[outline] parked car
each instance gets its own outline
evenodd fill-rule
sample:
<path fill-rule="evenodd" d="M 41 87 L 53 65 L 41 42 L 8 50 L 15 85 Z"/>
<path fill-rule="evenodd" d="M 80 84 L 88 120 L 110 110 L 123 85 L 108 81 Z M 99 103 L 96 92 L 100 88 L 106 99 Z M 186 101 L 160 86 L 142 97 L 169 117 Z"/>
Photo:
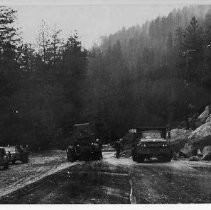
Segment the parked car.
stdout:
<path fill-rule="evenodd" d="M 9 159 L 9 163 L 10 162 L 13 164 L 15 164 L 16 161 L 21 161 L 23 163 L 28 163 L 29 155 L 28 151 L 27 151 L 21 146 L 7 146 L 9 147 L 5 147 L 5 149 Z"/>
<path fill-rule="evenodd" d="M 3 169 L 8 169 L 9 161 L 8 154 L 7 156 L 5 148 L 1 147 L 0 148 L 0 166 L 3 166 L 5 168 Z"/>

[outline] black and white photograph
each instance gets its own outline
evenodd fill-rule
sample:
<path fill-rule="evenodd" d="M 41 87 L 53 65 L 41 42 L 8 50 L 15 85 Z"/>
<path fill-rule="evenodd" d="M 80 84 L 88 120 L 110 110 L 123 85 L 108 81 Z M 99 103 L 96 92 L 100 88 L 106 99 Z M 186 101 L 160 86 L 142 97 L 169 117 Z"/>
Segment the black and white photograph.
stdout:
<path fill-rule="evenodd" d="M 23 206 L 18 204 L 33 204 L 30 209 L 38 204 L 48 204 L 50 208 L 58 204 L 69 209 L 79 204 L 102 204 L 97 206 L 109 206 L 106 204 L 132 204 L 136 207 L 173 204 L 174 208 L 184 204 L 202 204 L 207 207 L 211 204 L 211 0 L 170 0 L 16 0 L 0 0 L 0 208 L 7 206 Z M 89 205 L 82 205 L 85 209 Z"/>

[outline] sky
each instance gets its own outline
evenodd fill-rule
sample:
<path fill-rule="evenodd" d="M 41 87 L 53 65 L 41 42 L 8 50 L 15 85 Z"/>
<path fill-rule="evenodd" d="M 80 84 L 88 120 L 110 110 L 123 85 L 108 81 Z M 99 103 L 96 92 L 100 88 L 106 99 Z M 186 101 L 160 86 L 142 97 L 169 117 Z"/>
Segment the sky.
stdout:
<path fill-rule="evenodd" d="M 17 25 L 21 28 L 23 33 L 22 36 L 25 41 L 34 43 L 38 34 L 42 19 L 52 28 L 61 29 L 63 32 L 63 36 L 65 37 L 77 30 L 82 44 L 86 48 L 90 48 L 95 43 L 99 43 L 101 36 L 108 35 L 116 32 L 123 27 L 127 28 L 137 24 L 141 25 L 148 20 L 152 20 L 158 16 L 165 16 L 175 8 L 181 8 L 185 5 L 201 2 L 199 1 L 181 0 L 174 1 L 156 0 L 140 1 L 142 0 L 106 0 L 77 0 L 41 0 L 9 0 L 5 1 L 0 0 L 0 5 L 8 5 L 17 10 Z M 206 1 L 201 1 L 206 3 L 208 0 Z"/>

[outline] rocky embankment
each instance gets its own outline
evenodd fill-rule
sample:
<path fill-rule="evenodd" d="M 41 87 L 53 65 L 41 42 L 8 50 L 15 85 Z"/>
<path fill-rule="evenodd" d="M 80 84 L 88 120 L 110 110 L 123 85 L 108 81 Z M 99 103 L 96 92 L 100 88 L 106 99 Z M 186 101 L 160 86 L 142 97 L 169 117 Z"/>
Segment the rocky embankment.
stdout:
<path fill-rule="evenodd" d="M 190 130 L 192 129 L 187 130 L 184 128 L 175 128 L 170 131 L 171 133 L 171 139 L 170 141 L 171 147 L 174 152 L 174 158 L 176 159 L 181 157 L 188 158 L 192 161 L 203 160 L 211 160 L 211 106 L 206 106 L 204 111 L 199 115 L 195 121 L 195 124 L 197 128 L 194 130 Z M 126 157 L 132 156 L 131 155 L 131 147 L 135 136 L 134 129 L 131 129 L 123 138 L 124 146 L 123 153 L 122 151 L 121 156 Z"/>
<path fill-rule="evenodd" d="M 193 161 L 200 160 L 211 160 L 211 110 L 210 106 L 206 106 L 204 112 L 199 115 L 197 119 L 197 123 L 198 127 L 194 130 L 176 129 L 171 130 L 171 139 L 172 147 L 175 152 L 177 157 L 183 156 L 188 158 Z"/>

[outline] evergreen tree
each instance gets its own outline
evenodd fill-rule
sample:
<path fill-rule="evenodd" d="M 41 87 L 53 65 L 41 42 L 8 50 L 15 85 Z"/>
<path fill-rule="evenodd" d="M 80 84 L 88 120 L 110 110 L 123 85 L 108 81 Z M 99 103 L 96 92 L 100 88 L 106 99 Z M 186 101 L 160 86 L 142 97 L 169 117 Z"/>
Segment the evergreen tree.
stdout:
<path fill-rule="evenodd" d="M 202 34 L 203 36 L 202 29 L 198 24 L 196 17 L 193 17 L 191 21 L 189 26 L 186 29 L 184 37 L 184 44 L 183 42 L 184 47 L 184 51 L 188 64 L 185 65 L 188 65 L 187 69 L 189 76 L 188 76 L 191 81 L 195 80 L 200 81 L 201 73 L 200 69 L 198 67 L 203 58 L 203 39 Z"/>

